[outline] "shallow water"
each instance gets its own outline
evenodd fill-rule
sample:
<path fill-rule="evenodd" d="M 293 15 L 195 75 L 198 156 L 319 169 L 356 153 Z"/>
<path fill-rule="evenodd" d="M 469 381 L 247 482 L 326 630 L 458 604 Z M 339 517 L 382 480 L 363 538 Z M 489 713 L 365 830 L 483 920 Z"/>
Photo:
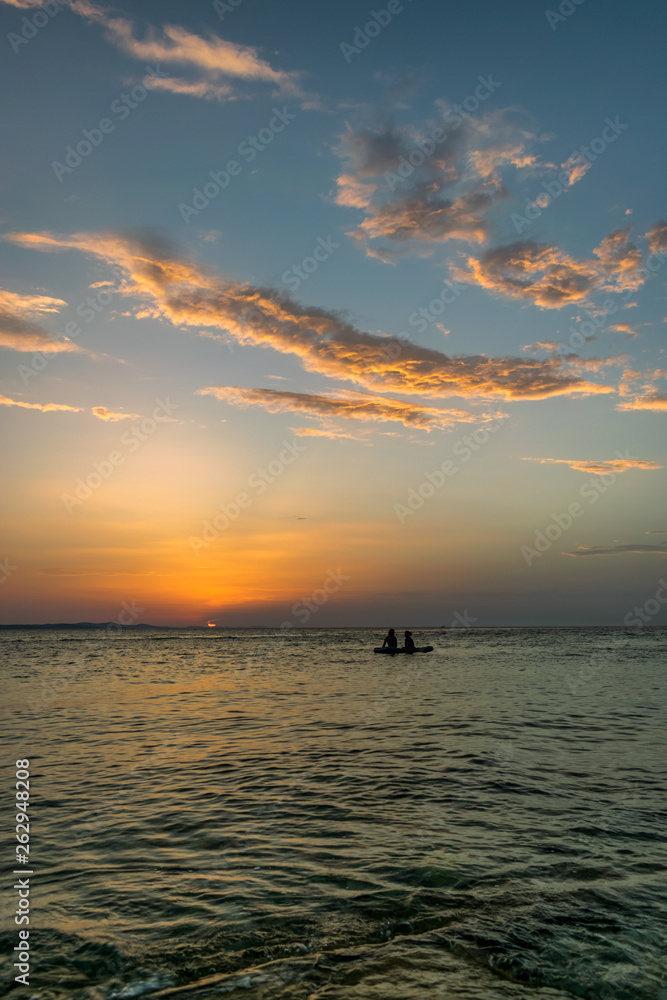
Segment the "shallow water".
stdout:
<path fill-rule="evenodd" d="M 31 942 L 34 952 L 29 989 L 13 983 L 14 893 L 5 879 L 2 989 L 37 998 L 220 997 L 235 993 L 249 1000 L 406 1000 L 470 998 L 667 998 L 666 693 L 667 629 L 419 629 L 417 644 L 434 644 L 435 652 L 421 656 L 373 657 L 380 632 L 366 630 L 82 632 L 78 631 L 1 632 L 6 721 L 3 727 L 3 794 L 12 806 L 14 759 L 31 760 Z M 13 845 L 13 813 L 4 809 L 3 830 Z"/>

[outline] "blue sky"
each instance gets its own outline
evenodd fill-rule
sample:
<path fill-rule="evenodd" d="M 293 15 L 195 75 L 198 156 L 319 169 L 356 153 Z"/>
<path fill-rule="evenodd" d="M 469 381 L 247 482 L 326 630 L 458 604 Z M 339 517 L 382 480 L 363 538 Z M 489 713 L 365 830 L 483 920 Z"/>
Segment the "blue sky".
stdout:
<path fill-rule="evenodd" d="M 479 624 L 618 624 L 655 594 L 665 573 L 665 287 L 667 246 L 662 115 L 664 12 L 653 5 L 566 1 L 549 9 L 531 2 L 446 4 L 274 3 L 56 3 L 4 0 L 0 13 L 6 38 L 2 229 L 1 338 L 10 495 L 6 503 L 6 621 L 114 619 L 122 601 L 139 600 L 144 620 L 167 623 L 300 624 L 293 609 L 335 569 L 348 579 L 313 612 L 308 624 L 444 624 L 466 607 Z M 432 485 L 447 460 L 457 467 L 441 486 Z M 239 493 L 250 501 L 230 520 Z"/>

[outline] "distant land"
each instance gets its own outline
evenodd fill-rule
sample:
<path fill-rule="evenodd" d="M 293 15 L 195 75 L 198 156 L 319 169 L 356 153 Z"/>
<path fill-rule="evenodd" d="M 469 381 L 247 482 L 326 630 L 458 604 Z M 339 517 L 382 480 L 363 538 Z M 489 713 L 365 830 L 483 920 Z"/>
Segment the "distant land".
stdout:
<path fill-rule="evenodd" d="M 0 624 L 0 629 L 22 629 L 26 630 L 37 629 L 105 629 L 111 627 L 115 629 L 130 630 L 161 629 L 171 629 L 175 628 L 179 630 L 188 629 L 207 629 L 207 626 L 169 626 L 145 624 L 123 625 L 116 622 L 104 622 L 100 623 L 82 622 L 77 623 L 28 624 Z"/>

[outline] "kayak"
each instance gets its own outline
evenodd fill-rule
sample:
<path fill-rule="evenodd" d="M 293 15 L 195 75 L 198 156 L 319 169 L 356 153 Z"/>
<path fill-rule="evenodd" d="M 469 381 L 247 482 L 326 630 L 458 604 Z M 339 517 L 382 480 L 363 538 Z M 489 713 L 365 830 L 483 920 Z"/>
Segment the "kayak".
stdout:
<path fill-rule="evenodd" d="M 375 647 L 373 652 L 388 654 L 406 653 L 405 647 L 393 647 L 395 648 L 384 646 L 386 647 Z M 433 651 L 433 646 L 414 647 L 416 648 L 412 652 L 420 652 L 424 653 Z"/>

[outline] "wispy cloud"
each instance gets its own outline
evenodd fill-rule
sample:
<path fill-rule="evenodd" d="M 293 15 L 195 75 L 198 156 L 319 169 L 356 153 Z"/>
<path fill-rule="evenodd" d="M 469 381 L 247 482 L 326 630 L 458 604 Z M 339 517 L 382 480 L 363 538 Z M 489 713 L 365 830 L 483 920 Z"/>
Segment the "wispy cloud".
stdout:
<path fill-rule="evenodd" d="M 587 382 L 565 360 L 556 356 L 547 359 L 449 355 L 413 344 L 409 340 L 362 332 L 332 311 L 302 306 L 284 294 L 270 289 L 227 281 L 204 271 L 195 264 L 170 256 L 159 242 L 137 241 L 123 236 L 87 234 L 60 237 L 47 233 L 21 233 L 4 237 L 19 245 L 39 250 L 77 249 L 96 256 L 121 269 L 128 276 L 119 294 L 139 296 L 143 301 L 137 315 L 166 318 L 177 326 L 189 326 L 211 331 L 206 335 L 225 340 L 224 333 L 242 343 L 255 344 L 298 356 L 305 369 L 332 378 L 346 380 L 373 391 L 441 397 L 456 396 L 515 399 L 539 399 L 559 395 L 586 395 L 613 392 L 610 386 Z"/>
<path fill-rule="evenodd" d="M 622 322 L 610 326 L 609 329 L 613 331 L 624 333 L 630 338 L 637 338 L 639 335 L 637 331 L 628 323 Z"/>
<path fill-rule="evenodd" d="M 141 415 L 132 413 L 125 413 L 108 410 L 108 409 L 102 406 L 97 406 L 92 408 L 91 412 L 100 420 L 113 422 L 128 419 L 140 419 Z"/>
<path fill-rule="evenodd" d="M 0 346 L 17 351 L 26 352 L 44 351 L 53 352 L 76 352 L 81 349 L 67 339 L 54 340 L 51 333 L 35 320 L 43 316 L 56 313 L 68 303 L 63 300 L 39 294 L 20 294 L 0 289 Z"/>
<path fill-rule="evenodd" d="M 238 83 L 258 82 L 273 85 L 276 96 L 304 98 L 299 82 L 300 74 L 275 69 L 260 56 L 256 48 L 227 41 L 211 32 L 205 38 L 177 25 L 165 25 L 159 29 L 149 26 L 141 39 L 135 24 L 126 18 L 113 16 L 107 11 L 87 0 L 73 0 L 71 8 L 87 20 L 102 25 L 108 40 L 130 56 L 143 62 L 156 62 L 161 66 L 176 67 L 185 72 L 186 76 L 154 76 L 152 86 L 179 94 L 209 99 L 228 100 L 243 96 Z"/>
<path fill-rule="evenodd" d="M 71 406 L 64 404 L 48 403 L 44 404 L 36 403 L 30 403 L 19 400 L 12 399 L 0 394 L 0 405 L 39 410 L 43 412 L 60 411 L 83 412 L 84 408 Z"/>
<path fill-rule="evenodd" d="M 667 252 L 667 220 L 660 220 L 647 232 L 646 237 L 649 247 L 651 253 Z"/>
<path fill-rule="evenodd" d="M 626 554 L 654 554 L 667 555 L 667 542 L 663 545 L 653 545 L 635 544 L 631 543 L 626 545 L 596 546 L 578 546 L 574 551 L 568 552 L 564 552 L 563 555 L 575 557 L 600 556 Z"/>
<path fill-rule="evenodd" d="M 461 409 L 441 409 L 404 401 L 352 391 L 343 392 L 336 396 L 309 394 L 277 390 L 219 386 L 200 389 L 197 394 L 211 395 L 232 405 L 243 406 L 259 406 L 270 412 L 296 412 L 328 418 L 332 417 L 371 422 L 397 421 L 408 427 L 427 430 L 446 429 L 462 422 L 480 423 L 497 419 L 505 414 L 487 414 L 480 416 Z"/>
<path fill-rule="evenodd" d="M 565 465 L 574 470 L 597 475 L 605 475 L 611 473 L 619 474 L 631 469 L 654 470 L 665 468 L 649 460 L 644 460 L 628 458 L 621 458 L 609 460 L 584 460 L 524 457 L 523 461 L 529 461 L 542 464 Z"/>
<path fill-rule="evenodd" d="M 127 419 L 140 419 L 141 415 L 124 413 L 111 411 L 102 406 L 96 406 L 91 408 L 74 406 L 49 402 L 44 404 L 40 403 L 31 403 L 0 395 L 0 405 L 39 410 L 43 412 L 61 411 L 78 412 L 89 412 L 96 417 L 105 421 L 113 421 Z"/>

